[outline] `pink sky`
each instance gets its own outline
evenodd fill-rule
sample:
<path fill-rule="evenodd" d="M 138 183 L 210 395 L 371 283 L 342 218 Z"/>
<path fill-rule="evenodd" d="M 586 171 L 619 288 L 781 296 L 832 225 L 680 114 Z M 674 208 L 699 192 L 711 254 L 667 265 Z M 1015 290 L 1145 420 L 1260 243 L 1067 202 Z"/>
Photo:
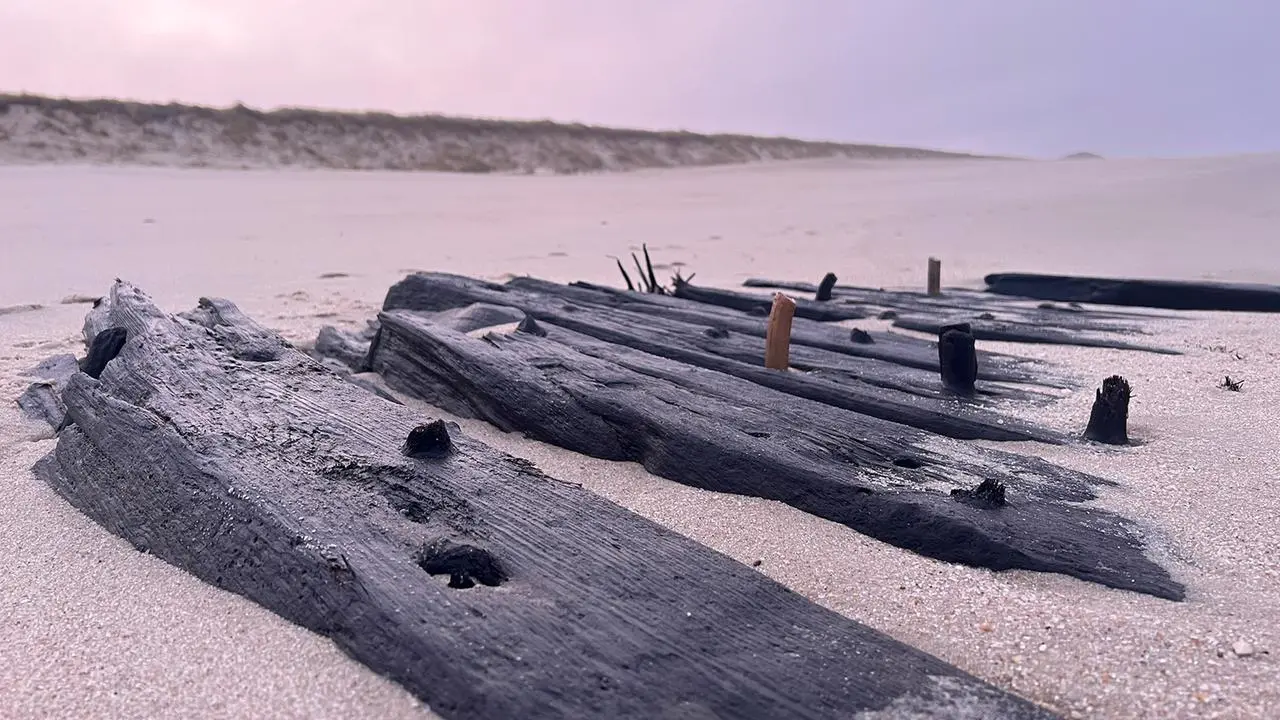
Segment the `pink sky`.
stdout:
<path fill-rule="evenodd" d="M 1280 48 L 1270 37 L 1280 25 L 1280 3 L 1270 0 L 366 0 L 0 0 L 0 91 L 268 107 L 285 105 L 534 118 L 630 126 L 761 133 L 999 152 L 1050 154 L 1087 150 L 1113 154 L 1173 154 L 1280 150 Z"/>

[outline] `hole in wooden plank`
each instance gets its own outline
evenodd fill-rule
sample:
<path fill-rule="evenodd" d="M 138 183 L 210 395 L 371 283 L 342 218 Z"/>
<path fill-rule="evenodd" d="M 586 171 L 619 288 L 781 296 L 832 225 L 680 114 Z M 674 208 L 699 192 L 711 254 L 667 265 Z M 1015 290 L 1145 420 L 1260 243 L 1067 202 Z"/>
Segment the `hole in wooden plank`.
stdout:
<path fill-rule="evenodd" d="M 420 550 L 416 559 L 417 564 L 430 575 L 449 575 L 448 587 L 456 589 L 465 589 L 474 587 L 477 583 L 495 588 L 509 579 L 500 562 L 488 550 L 465 544 L 455 544 L 442 540 L 424 547 Z"/>

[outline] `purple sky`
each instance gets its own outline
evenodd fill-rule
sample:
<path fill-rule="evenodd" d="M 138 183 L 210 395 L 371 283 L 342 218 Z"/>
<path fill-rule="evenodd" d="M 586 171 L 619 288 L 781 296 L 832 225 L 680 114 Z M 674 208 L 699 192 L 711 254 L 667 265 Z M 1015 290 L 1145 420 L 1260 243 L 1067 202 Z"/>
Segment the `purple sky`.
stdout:
<path fill-rule="evenodd" d="M 214 104 L 285 105 L 552 119 L 627 126 L 758 133 L 1046 156 L 1087 149 L 1107 155 L 1191 155 L 1280 150 L 1280 0 L 450 0 L 0 0 L 0 91 Z"/>

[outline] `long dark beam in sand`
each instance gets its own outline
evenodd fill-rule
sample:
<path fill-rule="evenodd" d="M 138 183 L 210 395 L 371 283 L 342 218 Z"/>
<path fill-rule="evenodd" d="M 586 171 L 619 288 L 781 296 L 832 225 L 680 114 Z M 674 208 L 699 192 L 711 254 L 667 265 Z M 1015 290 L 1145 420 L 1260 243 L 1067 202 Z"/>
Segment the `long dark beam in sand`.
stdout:
<path fill-rule="evenodd" d="M 699 323 L 718 323 L 724 328 L 765 338 L 766 321 L 758 312 L 744 312 L 721 306 L 705 304 L 676 296 L 630 292 L 584 282 L 560 285 L 530 278 L 515 278 L 507 284 L 513 288 L 530 288 L 540 292 L 590 302 L 601 302 L 632 307 L 644 313 Z M 866 330 L 861 341 L 855 340 L 850 328 L 796 316 L 792 321 L 791 346 L 802 345 L 859 357 L 872 358 L 909 367 L 931 371 L 937 370 L 938 356 L 936 342 L 900 334 Z M 979 380 L 1059 388 L 1071 386 L 1069 382 L 1053 375 L 1053 366 L 1045 362 L 979 349 Z"/>
<path fill-rule="evenodd" d="M 402 684 L 445 718 L 846 718 L 872 710 L 944 716 L 1047 718 L 1049 713 L 800 596 L 739 563 L 448 428 L 349 384 L 221 300 L 205 301 L 181 318 L 162 313 L 140 290 L 117 283 L 98 318 L 128 337 L 97 379 L 76 371 L 62 394 L 70 422 L 37 472 L 74 506 L 136 547 L 328 637 L 355 659 Z M 547 409 L 557 400 L 518 386 L 505 389 Z"/>
<path fill-rule="evenodd" d="M 922 292 L 835 284 L 831 292 L 831 299 L 839 302 L 858 303 L 871 307 L 926 312 L 949 310 L 1001 313 L 1007 313 L 1012 316 L 1023 315 L 1031 321 L 1044 321 L 1061 328 L 1144 334 L 1144 324 L 1149 320 L 1177 318 L 1176 314 L 1124 311 L 1092 307 L 1087 308 L 1078 303 L 1057 304 L 1024 297 L 995 295 L 986 291 L 955 287 L 944 287 L 940 295 L 932 296 Z M 749 288 L 783 290 L 816 295 L 821 286 L 812 282 L 749 278 L 742 285 Z"/>
<path fill-rule="evenodd" d="M 503 304 L 523 311 L 539 321 L 553 323 L 589 337 L 692 365 L 716 370 L 798 396 L 958 439 L 1063 441 L 1060 435 L 984 409 L 943 391 L 937 372 L 936 350 L 931 394 L 925 394 L 926 380 L 915 376 L 918 392 L 913 393 L 857 379 L 874 377 L 891 364 L 812 349 L 810 353 L 796 352 L 800 362 L 825 353 L 829 368 L 845 371 L 824 374 L 780 373 L 763 368 L 763 340 L 755 336 L 743 336 L 713 324 L 701 326 L 601 305 L 585 304 L 519 288 L 500 289 L 479 281 L 447 275 L 415 274 L 396 284 L 388 293 L 383 308 L 446 312 L 462 303 Z M 900 376 L 919 373 L 903 367 L 900 372 L 882 372 L 891 386 Z"/>
<path fill-rule="evenodd" d="M 548 303 L 562 316 L 564 306 L 577 305 L 581 312 L 594 312 L 599 308 L 630 311 L 651 318 L 661 318 L 706 328 L 716 328 L 763 339 L 766 334 L 766 318 L 730 309 L 666 295 L 625 291 L 586 283 L 560 284 L 532 278 L 515 278 L 503 285 L 445 273 L 414 273 L 393 286 L 384 300 L 383 309 L 443 310 L 481 303 L 514 307 L 523 302 Z M 870 343 L 856 341 L 848 328 L 797 317 L 792 321 L 791 346 L 807 346 L 857 358 L 865 358 L 933 373 L 938 370 L 938 352 L 935 343 L 904 335 L 879 332 L 867 332 Z M 979 351 L 979 380 L 1054 388 L 1067 386 L 1066 380 L 1052 375 L 1052 366 L 1038 361 Z M 537 318 L 539 312 L 525 310 Z M 553 320 L 549 315 L 537 319 Z"/>
<path fill-rule="evenodd" d="M 1256 284 L 1140 279 L 1120 279 L 1023 273 L 999 273 L 986 276 L 987 293 L 1055 301 L 1184 310 L 1266 312 L 1280 312 L 1280 286 Z"/>
<path fill-rule="evenodd" d="M 960 289 L 949 289 L 939 296 L 903 291 L 880 290 L 835 285 L 830 300 L 823 302 L 809 301 L 814 305 L 830 305 L 834 308 L 853 308 L 860 312 L 892 321 L 894 328 L 935 334 L 941 327 L 959 322 L 969 323 L 977 340 L 1035 344 L 1054 344 L 1141 351 L 1172 355 L 1181 354 L 1174 350 L 1123 338 L 1146 334 L 1142 322 L 1154 318 L 1133 313 L 1123 314 L 1056 306 L 1049 307 L 1025 306 L 1026 298 L 1005 299 L 982 293 Z M 818 287 L 811 283 L 750 279 L 743 283 L 747 287 L 817 293 Z M 707 296 L 712 301 L 731 291 L 718 291 L 717 295 Z M 677 294 L 685 294 L 684 290 L 677 288 Z"/>
<path fill-rule="evenodd" d="M 959 322 L 964 322 L 970 325 L 973 336 L 978 341 L 1063 345 L 1137 351 L 1166 355 L 1181 355 L 1179 351 L 1157 346 L 1117 340 L 1102 336 L 1084 334 L 1077 330 L 1066 330 L 1030 322 L 1012 322 L 981 317 L 971 318 L 961 314 L 951 314 L 943 317 L 914 315 L 900 315 L 893 320 L 893 326 L 906 330 L 936 335 L 942 327 Z"/>
<path fill-rule="evenodd" d="M 391 309 L 380 314 L 381 329 L 368 365 L 395 389 L 458 414 L 478 418 L 552 444 L 599 458 L 640 462 L 653 473 L 695 487 L 777 500 L 892 544 L 933 558 L 998 570 L 1021 569 L 1060 573 L 1109 586 L 1181 600 L 1184 589 L 1144 554 L 1140 534 L 1122 517 L 1079 504 L 1096 497 L 1093 486 L 1106 482 L 1035 459 L 978 447 L 947 446 L 943 439 L 909 427 L 786 394 L 731 375 L 682 363 L 540 322 L 510 334 L 492 334 L 480 339 L 443 327 L 428 313 Z M 973 488 L 994 491 L 1001 499 L 989 503 L 974 498 Z"/>

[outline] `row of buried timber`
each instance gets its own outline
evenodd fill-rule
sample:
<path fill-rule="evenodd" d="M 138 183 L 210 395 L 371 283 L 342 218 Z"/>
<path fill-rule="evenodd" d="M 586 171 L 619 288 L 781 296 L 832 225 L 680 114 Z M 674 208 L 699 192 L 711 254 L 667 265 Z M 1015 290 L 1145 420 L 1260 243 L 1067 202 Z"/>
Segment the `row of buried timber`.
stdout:
<path fill-rule="evenodd" d="M 1135 523 L 1087 503 L 1113 483 L 1026 456 L 964 441 L 1087 442 L 1001 414 L 998 401 L 1047 403 L 1072 382 L 1044 363 L 976 349 L 984 336 L 1170 352 L 1142 344 L 1141 316 L 1031 303 L 980 293 L 889 293 L 824 284 L 822 301 L 704 288 L 682 281 L 668 294 L 521 279 L 501 284 L 426 272 L 395 284 L 366 333 L 324 329 L 309 356 L 222 300 L 203 298 L 191 312 L 167 315 L 136 287 L 118 281 L 85 320 L 87 356 L 50 358 L 32 372 L 40 377 L 18 402 L 59 430 L 56 448 L 36 466 L 39 474 L 78 509 L 139 548 L 332 639 L 355 659 L 401 683 L 443 717 L 845 718 L 870 710 L 1033 718 L 1051 713 L 789 591 L 761 574 L 432 419 L 397 399 L 408 397 L 593 457 L 638 462 L 657 475 L 695 487 L 772 499 L 921 555 L 984 568 L 1049 572 L 1176 601 L 1185 590 L 1147 556 Z M 1101 442 L 1124 442 L 1129 386 L 1113 377 L 1100 389 L 1086 435 Z M 836 324 L 869 316 L 937 334 L 937 340 Z M 804 284 L 751 281 L 797 294 Z"/>

